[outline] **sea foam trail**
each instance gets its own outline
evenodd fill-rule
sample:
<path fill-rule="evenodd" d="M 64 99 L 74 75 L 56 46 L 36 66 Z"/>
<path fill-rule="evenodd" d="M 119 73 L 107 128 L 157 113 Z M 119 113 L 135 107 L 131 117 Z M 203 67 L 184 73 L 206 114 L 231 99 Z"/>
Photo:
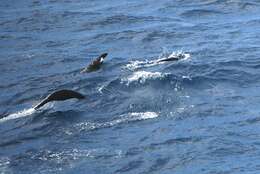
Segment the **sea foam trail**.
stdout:
<path fill-rule="evenodd" d="M 181 61 L 186 60 L 190 58 L 191 57 L 190 54 L 186 53 L 184 53 L 181 51 L 178 52 L 172 52 L 170 55 L 161 57 L 161 58 L 149 61 L 147 60 L 141 61 L 137 60 L 135 61 L 131 61 L 126 65 L 125 66 L 126 69 L 133 71 L 140 68 L 143 68 L 155 66 L 157 65 L 167 63 L 160 60 L 162 60 L 167 58 L 178 57 L 184 57 L 178 61 Z"/>
<path fill-rule="evenodd" d="M 16 113 L 11 114 L 1 119 L 0 118 L 0 123 L 3 122 L 10 120 L 11 120 L 24 117 L 31 115 L 37 111 L 33 108 L 28 108 L 30 109 L 25 109 Z"/>
<path fill-rule="evenodd" d="M 31 108 L 22 110 L 23 111 L 19 111 L 15 113 L 13 113 L 7 116 L 2 118 L 1 120 L 0 118 L 0 123 L 3 122 L 10 120 L 18 119 L 21 118 L 30 116 L 35 113 L 38 112 L 38 111 L 34 109 L 34 107 Z M 53 103 L 49 103 L 44 106 L 41 108 L 46 108 L 53 107 L 54 105 Z"/>
<path fill-rule="evenodd" d="M 3 122 L 10 120 L 26 117 L 38 112 L 38 113 L 42 111 L 43 110 L 50 109 L 50 108 L 55 111 L 59 111 L 60 110 L 64 111 L 71 110 L 74 108 L 71 104 L 72 101 L 77 99 L 71 99 L 61 102 L 51 102 L 46 104 L 39 109 L 34 109 L 35 106 L 31 108 L 22 110 L 22 111 L 17 112 L 9 115 L 0 119 L 0 123 Z"/>
<path fill-rule="evenodd" d="M 105 128 L 115 126 L 119 124 L 123 124 L 124 123 L 138 121 L 150 119 L 156 118 L 160 115 L 158 113 L 154 112 L 133 112 L 135 113 L 131 113 L 122 115 L 117 119 L 110 121 L 102 123 L 89 123 L 91 122 L 80 123 L 76 125 L 77 129 L 78 130 L 83 131 L 88 130 L 92 130 L 101 128 Z"/>
<path fill-rule="evenodd" d="M 191 57 L 189 53 L 185 53 L 181 51 L 177 51 L 179 52 L 173 52 L 168 56 L 160 58 L 156 60 L 157 62 L 166 58 L 173 58 L 178 57 L 176 58 L 181 57 L 183 57 L 178 61 L 185 60 L 186 60 L 190 58 Z"/>
<path fill-rule="evenodd" d="M 154 72 L 140 71 L 136 71 L 138 72 L 135 72 L 131 75 L 126 78 L 121 79 L 121 83 L 126 83 L 126 85 L 128 85 L 134 82 L 138 82 L 142 84 L 143 84 L 148 80 L 162 79 L 168 75 L 168 73 Z"/>
<path fill-rule="evenodd" d="M 11 160 L 9 158 L 5 157 L 0 157 L 0 169 L 1 173 L 9 173 L 9 166 L 11 162 L 10 163 Z"/>

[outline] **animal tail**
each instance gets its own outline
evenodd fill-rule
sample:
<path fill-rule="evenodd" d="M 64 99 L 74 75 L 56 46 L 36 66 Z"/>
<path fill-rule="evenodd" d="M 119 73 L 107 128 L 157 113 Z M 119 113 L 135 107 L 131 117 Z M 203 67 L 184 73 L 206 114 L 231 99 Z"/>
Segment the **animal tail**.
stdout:
<path fill-rule="evenodd" d="M 74 91 L 69 91 L 73 94 L 71 95 L 74 95 L 74 98 L 81 99 L 85 99 L 85 96 L 82 94 L 78 92 Z"/>
<path fill-rule="evenodd" d="M 39 109 L 41 107 L 50 101 L 47 99 L 45 99 L 42 101 L 34 107 L 35 110 Z"/>

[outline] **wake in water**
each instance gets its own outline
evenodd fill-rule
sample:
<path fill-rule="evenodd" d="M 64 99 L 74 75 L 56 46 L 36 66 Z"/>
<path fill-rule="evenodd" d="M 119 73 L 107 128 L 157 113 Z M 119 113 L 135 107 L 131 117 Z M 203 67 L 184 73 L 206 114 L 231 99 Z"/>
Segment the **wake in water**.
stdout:
<path fill-rule="evenodd" d="M 142 61 L 132 61 L 128 64 L 124 66 L 131 71 L 137 70 L 135 69 L 149 67 L 166 63 L 162 60 L 174 58 L 178 59 L 178 61 L 190 59 L 190 54 L 182 52 L 183 51 L 179 51 L 177 52 L 173 52 L 170 54 L 161 56 L 161 57 L 155 60 L 149 61 L 148 60 Z M 132 83 L 137 82 L 143 84 L 148 80 L 162 79 L 169 75 L 168 73 L 154 72 L 141 71 L 137 71 L 127 77 L 121 79 L 120 83 L 122 84 L 126 84 L 127 86 Z M 12 114 L 11 114 L 1 119 L 0 118 L 0 122 L 6 122 L 4 121 L 25 117 L 33 114 L 37 111 L 33 108 L 31 108 Z M 103 86 L 98 89 L 98 90 L 101 94 L 103 89 L 107 89 L 105 88 L 107 87 Z"/>
<path fill-rule="evenodd" d="M 164 64 L 170 61 L 163 61 L 166 59 L 171 59 L 171 58 L 175 59 L 175 57 L 179 61 L 183 61 L 188 59 L 191 57 L 190 54 L 182 52 L 183 51 L 179 51 L 177 52 L 173 52 L 169 54 L 166 53 L 162 55 L 157 59 L 149 61 L 147 60 L 141 61 L 137 60 L 135 61 L 131 61 L 123 67 L 128 70 L 129 70 L 133 73 L 132 74 L 128 74 L 118 79 L 118 78 L 115 79 L 106 84 L 105 84 L 100 87 L 98 87 L 98 90 L 101 94 L 105 91 L 113 94 L 118 93 L 118 91 L 114 91 L 109 88 L 109 87 L 112 83 L 116 83 L 118 86 L 118 82 L 121 84 L 128 86 L 133 83 L 137 83 L 144 84 L 148 81 L 151 80 L 161 80 L 165 78 L 170 75 L 170 73 L 156 72 L 151 72 L 142 70 L 138 71 L 135 70 L 139 70 L 138 69 L 150 67 L 162 64 Z M 183 78 L 187 78 L 184 75 Z"/>
<path fill-rule="evenodd" d="M 95 130 L 95 129 L 111 127 L 116 125 L 129 122 L 138 121 L 149 119 L 157 118 L 159 115 L 158 113 L 154 112 L 136 112 L 132 113 L 126 114 L 119 116 L 119 118 L 114 120 L 102 123 L 92 123 L 88 122 L 84 123 L 80 123 L 76 125 L 77 130 L 83 131 Z"/>
<path fill-rule="evenodd" d="M 154 72 L 140 71 L 136 71 L 138 72 L 135 72 L 131 75 L 125 78 L 121 79 L 121 83 L 126 83 L 127 86 L 132 83 L 137 82 L 143 84 L 148 80 L 162 79 L 168 75 L 168 73 Z"/>
<path fill-rule="evenodd" d="M 30 109 L 25 109 L 22 111 L 20 111 L 16 113 L 11 114 L 1 119 L 0 118 L 0 123 L 3 122 L 10 120 L 12 120 L 28 116 L 33 114 L 37 111 L 33 108 L 28 108 Z"/>
<path fill-rule="evenodd" d="M 41 111 L 39 111 L 34 109 L 34 107 L 30 107 L 32 108 L 25 109 L 21 111 L 18 111 L 18 112 L 7 115 L 7 116 L 0 119 L 0 123 L 5 122 L 11 120 L 20 119 L 20 118 L 32 116 L 32 115 L 37 113 Z M 54 107 L 54 103 L 49 103 L 44 106 L 42 107 L 45 109 L 49 108 L 53 108 Z"/>
<path fill-rule="evenodd" d="M 155 66 L 157 65 L 166 63 L 165 59 L 168 59 L 175 58 L 179 60 L 177 61 L 186 60 L 191 57 L 190 54 L 182 52 L 183 51 L 179 51 L 177 52 L 173 52 L 170 54 L 169 55 L 165 55 L 157 59 L 149 61 L 150 60 L 141 61 L 135 60 L 137 61 L 129 61 L 131 62 L 124 67 L 127 69 L 133 71 L 140 68 L 145 68 Z"/>

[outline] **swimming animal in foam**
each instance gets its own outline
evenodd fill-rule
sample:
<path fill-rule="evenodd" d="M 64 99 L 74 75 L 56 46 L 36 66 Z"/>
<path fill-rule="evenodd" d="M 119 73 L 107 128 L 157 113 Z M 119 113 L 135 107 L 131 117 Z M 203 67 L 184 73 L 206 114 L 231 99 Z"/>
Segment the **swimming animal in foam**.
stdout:
<path fill-rule="evenodd" d="M 162 62 L 173 61 L 177 61 L 186 57 L 185 56 L 184 54 L 177 54 L 179 55 L 170 56 L 166 58 L 160 59 L 156 62 Z"/>
<path fill-rule="evenodd" d="M 101 66 L 104 60 L 108 54 L 106 53 L 104 53 L 102 54 L 88 65 L 88 66 L 81 71 L 81 73 L 90 72 L 96 71 L 96 70 L 100 69 Z"/>

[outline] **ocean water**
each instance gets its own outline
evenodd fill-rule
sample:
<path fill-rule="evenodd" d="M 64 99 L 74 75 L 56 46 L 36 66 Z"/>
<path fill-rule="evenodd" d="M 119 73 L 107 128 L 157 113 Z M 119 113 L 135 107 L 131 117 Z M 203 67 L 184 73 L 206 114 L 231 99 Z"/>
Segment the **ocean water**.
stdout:
<path fill-rule="evenodd" d="M 151 1 L 101 0 L 94 1 L 86 0 L 2 0 L 0 6 L 0 174 L 40 173 L 111 174 L 117 173 L 136 174 L 154 173 L 167 174 L 256 174 L 260 173 L 260 18 L 260 0 L 177 0 Z M 73 89 L 87 96 L 85 100 L 70 100 L 50 103 L 36 111 L 32 108 L 51 92 L 61 89 Z M 109 53 L 102 67 L 98 71 L 84 74 L 80 72 L 92 59 L 105 52 Z M 156 63 L 160 59 L 173 54 L 183 54 L 186 58 L 176 62 Z"/>

